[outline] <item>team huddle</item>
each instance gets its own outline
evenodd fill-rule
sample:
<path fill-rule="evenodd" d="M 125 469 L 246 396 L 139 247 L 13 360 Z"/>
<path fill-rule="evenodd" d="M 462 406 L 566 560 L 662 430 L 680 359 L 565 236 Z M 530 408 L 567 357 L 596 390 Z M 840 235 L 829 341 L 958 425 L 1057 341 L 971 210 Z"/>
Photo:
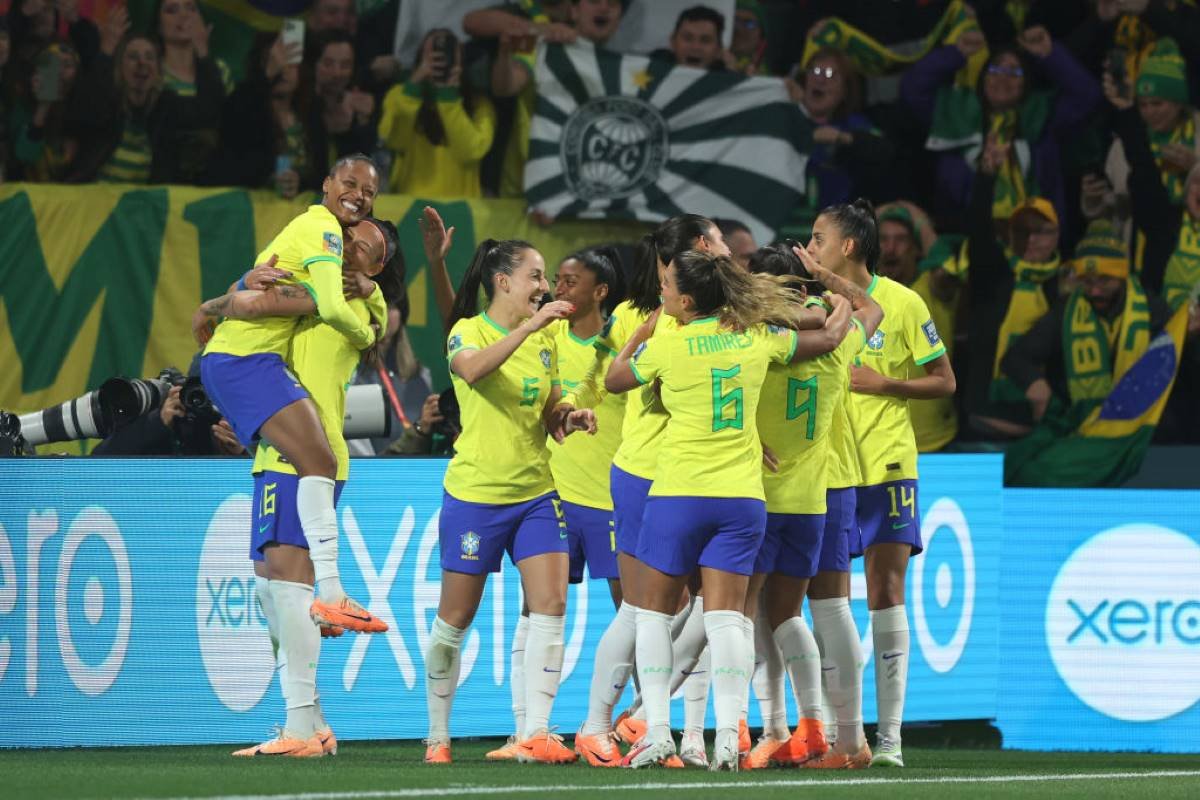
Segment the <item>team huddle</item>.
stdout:
<path fill-rule="evenodd" d="M 499 571 L 506 551 L 520 573 L 525 602 L 512 644 L 513 737 L 487 758 L 606 767 L 697 766 L 733 771 L 776 765 L 831 769 L 903 765 L 900 734 L 910 646 L 903 591 L 909 557 L 921 552 L 915 441 L 907 401 L 952 395 L 955 377 L 928 311 L 918 294 L 873 272 L 880 250 L 874 211 L 862 201 L 823 210 L 806 248 L 792 241 L 762 248 L 738 265 L 714 222 L 688 213 L 668 219 L 640 241 L 627 292 L 613 252 L 599 247 L 572 253 L 557 266 L 553 301 L 544 257 L 527 241 L 485 239 L 453 297 L 446 351 L 463 427 L 446 472 L 440 520 L 441 593 L 425 659 L 428 718 L 427 764 L 451 764 L 451 720 L 463 642 L 491 572 Z M 321 636 L 385 631 L 387 625 L 346 595 L 338 579 L 336 497 L 349 472 L 342 420 L 347 376 L 387 328 L 387 303 L 398 290 L 395 228 L 370 216 L 377 181 L 369 158 L 339 160 L 324 184 L 324 200 L 286 226 L 236 288 L 200 308 L 192 325 L 206 348 L 201 364 L 204 385 L 245 445 L 258 441 L 251 550 L 259 596 L 275 644 L 288 720 L 276 739 L 234 754 L 312 757 L 336 751 L 336 740 L 322 714 L 315 681 Z M 569 746 L 549 725 L 563 663 L 567 586 L 584 578 L 607 579 L 617 611 L 596 647 L 586 718 Z M 873 751 L 861 725 L 863 655 L 849 604 L 850 558 L 864 556 L 876 672 L 879 728 Z M 762 712 L 763 734 L 753 746 L 745 721 L 752 679 Z M 686 724 L 679 750 L 670 726 L 670 699 L 682 688 Z M 716 719 L 711 759 L 703 736 L 710 691 Z M 800 718 L 791 726 L 786 718 L 784 680 L 790 680 Z M 636 700 L 614 720 L 615 707 L 632 678 Z M 831 707 L 837 724 L 825 726 L 822 703 Z M 807 594 L 813 628 L 800 613 Z"/>

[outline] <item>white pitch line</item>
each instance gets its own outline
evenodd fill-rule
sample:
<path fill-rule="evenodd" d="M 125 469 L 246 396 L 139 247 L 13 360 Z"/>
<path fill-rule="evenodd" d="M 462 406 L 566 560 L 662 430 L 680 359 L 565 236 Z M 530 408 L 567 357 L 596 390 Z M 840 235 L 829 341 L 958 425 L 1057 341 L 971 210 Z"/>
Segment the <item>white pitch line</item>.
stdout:
<path fill-rule="evenodd" d="M 1056 781 L 1076 781 L 1191 777 L 1200 778 L 1200 770 L 1158 770 L 1134 772 L 1035 774 L 916 778 L 862 778 L 795 780 L 708 781 L 609 785 L 603 786 L 553 785 L 473 786 L 456 785 L 444 788 L 330 792 L 288 794 L 158 798 L 153 800 L 373 800 L 391 798 L 454 797 L 520 794 L 573 793 L 579 792 L 678 791 L 713 788 L 732 788 L 745 789 L 778 787 L 819 789 L 834 786 L 902 785 L 935 784 L 940 785 Z"/>

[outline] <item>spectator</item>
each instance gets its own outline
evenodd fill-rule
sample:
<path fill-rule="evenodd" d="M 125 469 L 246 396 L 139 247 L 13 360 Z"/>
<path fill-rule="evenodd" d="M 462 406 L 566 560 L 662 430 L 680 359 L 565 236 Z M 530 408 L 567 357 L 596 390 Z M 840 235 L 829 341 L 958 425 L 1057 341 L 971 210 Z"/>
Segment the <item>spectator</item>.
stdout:
<path fill-rule="evenodd" d="M 737 220 L 727 219 L 714 219 L 713 221 L 718 227 L 734 261 L 744 269 L 749 269 L 749 259 L 758 249 L 751 230 L 743 223 Z"/>
<path fill-rule="evenodd" d="M 372 95 L 354 87 L 354 44 L 349 34 L 332 30 L 317 37 L 309 54 L 312 60 L 302 66 L 302 76 L 298 104 L 306 136 L 308 169 L 313 178 L 313 183 L 302 183 L 302 189 L 317 190 L 335 159 L 348 154 L 373 151 L 376 140 L 376 131 L 374 121 L 375 101 Z"/>
<path fill-rule="evenodd" d="M 298 104 L 299 65 L 293 62 L 298 53 L 289 54 L 280 36 L 259 36 L 247 59 L 246 77 L 230 96 L 223 107 L 221 129 L 221 153 L 214 170 L 221 184 L 258 188 L 273 185 L 284 199 L 295 197 L 302 186 L 315 186 L 323 176 L 314 173 L 309 158 L 305 126 Z"/>
<path fill-rule="evenodd" d="M 989 135 L 1012 148 L 994 183 L 993 219 L 1006 221 L 1027 196 L 1046 196 L 1054 205 L 1060 219 L 1064 216 L 1064 187 L 1057 139 L 1084 120 L 1097 105 L 1100 93 L 1097 81 L 1082 68 L 1064 47 L 1053 42 L 1044 27 L 1027 28 L 1019 38 L 1020 48 L 1002 47 L 992 53 L 973 90 L 953 85 L 954 75 L 972 55 L 986 45 L 979 31 L 965 32 L 954 45 L 937 48 L 910 68 L 901 81 L 901 93 L 906 105 L 930 126 L 926 147 L 937 154 L 937 193 L 942 204 L 935 210 L 957 220 L 969 200 L 978 157 Z M 1039 64 L 1057 86 L 1057 95 L 1030 89 L 1030 60 Z"/>
<path fill-rule="evenodd" d="M 906 201 L 899 201 L 881 207 L 878 212 L 880 252 L 877 273 L 911 288 L 922 298 L 929 310 L 931 319 L 946 348 L 947 356 L 953 358 L 957 310 L 962 281 L 941 263 L 933 264 L 922 261 L 937 237 L 928 215 L 919 207 Z M 959 426 L 954 396 L 926 400 L 909 400 L 909 407 L 919 452 L 935 452 L 944 448 L 956 438 Z"/>
<path fill-rule="evenodd" d="M 334 32 L 341 32 L 354 36 L 358 29 L 358 20 L 355 0 L 314 0 L 309 11 L 307 23 L 308 32 L 318 35 Z"/>
<path fill-rule="evenodd" d="M 662 58 L 683 66 L 720 71 L 726 70 L 726 60 L 722 42 L 725 20 L 722 14 L 707 6 L 693 6 L 680 13 L 669 41 L 669 48 L 654 51 L 651 57 Z"/>
<path fill-rule="evenodd" d="M 12 62 L 16 72 L 11 78 L 22 84 L 26 83 L 27 73 L 32 70 L 34 60 L 50 44 L 58 40 L 61 27 L 66 29 L 66 38 L 80 57 L 83 68 L 88 69 L 99 48 L 100 36 L 96 24 L 79 13 L 79 3 L 71 0 L 59 3 L 52 0 L 12 0 L 8 13 L 8 27 L 11 38 Z"/>
<path fill-rule="evenodd" d="M 732 57 L 732 69 L 747 75 L 763 75 L 770 74 L 765 59 L 767 44 L 764 12 L 758 0 L 737 0 L 734 18 L 730 52 Z"/>
<path fill-rule="evenodd" d="M 186 133 L 210 124 L 219 115 L 222 92 L 219 74 L 210 61 L 203 61 L 197 75 L 197 95 L 185 101 L 161 85 L 159 50 L 150 38 L 140 35 L 125 36 L 129 19 L 120 6 L 110 13 L 102 32 L 100 52 L 92 69 L 83 71 L 67 115 L 67 129 L 79 142 L 79 151 L 66 179 L 73 182 L 171 183 L 180 181 L 180 164 L 195 161 L 182 149 Z"/>
<path fill-rule="evenodd" d="M 46 182 L 63 182 L 78 150 L 78 142 L 67 133 L 64 121 L 69 98 L 75 85 L 79 67 L 78 56 L 69 44 L 57 43 L 48 46 L 38 57 L 35 70 L 30 77 L 28 89 L 16 103 L 9 117 L 15 173 L 19 180 Z M 48 75 L 57 75 L 57 82 L 52 86 L 46 87 L 42 82 Z"/>
<path fill-rule="evenodd" d="M 436 29 L 424 36 L 413 72 L 404 84 L 394 86 L 386 95 L 378 128 L 379 137 L 394 154 L 390 185 L 393 192 L 424 196 L 481 197 L 480 162 L 491 147 L 495 130 L 495 112 L 488 98 L 476 94 L 470 84 L 462 81 L 462 47 L 450 30 Z M 442 42 L 448 43 L 454 60 L 448 64 Z"/>
<path fill-rule="evenodd" d="M 997 237 L 993 220 L 994 177 L 1008 157 L 1008 145 L 1000 145 L 992 138 L 986 147 L 968 211 L 969 307 L 968 343 L 971 355 L 967 381 L 967 406 L 972 426 L 986 434 L 1013 437 L 1028 434 L 1034 421 L 1023 387 L 1016 386 L 999 368 L 1011 343 L 1031 329 L 1051 308 L 1059 296 L 1056 278 L 1060 267 L 1059 245 L 1061 232 L 1058 214 L 1047 198 L 1028 198 L 1013 214 L 1002 238 Z"/>
<path fill-rule="evenodd" d="M 8 128 L 7 126 L 9 114 L 6 107 L 5 73 L 11 52 L 11 41 L 8 30 L 7 17 L 0 17 L 0 184 L 7 180 L 7 169 L 10 148 Z"/>

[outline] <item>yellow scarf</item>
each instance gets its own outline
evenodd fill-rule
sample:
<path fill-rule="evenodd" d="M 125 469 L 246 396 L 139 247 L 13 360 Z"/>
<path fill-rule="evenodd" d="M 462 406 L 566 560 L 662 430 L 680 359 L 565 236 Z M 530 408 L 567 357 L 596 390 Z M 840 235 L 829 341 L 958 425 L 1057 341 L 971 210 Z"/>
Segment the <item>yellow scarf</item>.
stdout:
<path fill-rule="evenodd" d="M 1166 269 L 1164 281 L 1164 290 L 1165 298 L 1173 311 L 1186 304 L 1193 294 L 1200 290 L 1200 221 L 1184 211 L 1177 247 L 1170 257 Z"/>

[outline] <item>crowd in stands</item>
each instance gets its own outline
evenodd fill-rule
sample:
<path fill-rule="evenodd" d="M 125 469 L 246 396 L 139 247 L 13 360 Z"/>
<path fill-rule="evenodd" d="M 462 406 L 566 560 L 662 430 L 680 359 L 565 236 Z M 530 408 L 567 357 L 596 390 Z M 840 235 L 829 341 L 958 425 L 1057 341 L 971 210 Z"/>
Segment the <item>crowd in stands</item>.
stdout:
<path fill-rule="evenodd" d="M 650 55 L 683 66 L 779 79 L 813 125 L 805 199 L 779 234 L 803 242 L 818 209 L 864 195 L 878 206 L 883 253 L 878 271 L 920 292 L 963 375 L 956 401 L 914 403 L 921 449 L 1025 435 L 1054 397 L 1067 399 L 1062 376 L 1047 381 L 1065 298 L 1079 278 L 1070 265 L 1085 250 L 1112 267 L 1104 275 L 1136 274 L 1151 300 L 1154 322 L 1195 297 L 1200 275 L 1200 7 L 1192 0 L 737 0 L 731 18 L 700 4 L 683 12 Z M 271 189 L 286 199 L 317 190 L 336 157 L 366 151 L 384 163 L 381 191 L 432 197 L 520 197 L 536 91 L 533 63 L 536 43 L 586 40 L 605 47 L 636 0 L 518 0 L 469 11 L 456 32 L 441 27 L 421 32 L 415 54 L 405 61 L 393 45 L 401 5 L 440 0 L 312 0 L 302 47 L 279 34 L 260 34 L 243 64 L 229 64 L 211 53 L 204 4 L 194 0 L 159 0 L 145 25 L 134 27 L 122 5 L 109 3 L 94 19 L 80 11 L 103 5 L 77 0 L 11 0 L 0 22 L 0 164 L 4 181 L 170 183 Z M 1200 358 L 1193 336 L 1158 437 L 1169 442 L 1199 442 Z M 954 37 L 935 30 L 956 2 L 974 22 Z M 745 237 L 747 253 L 760 243 L 734 223 L 726 238 Z M 831 47 L 824 31 L 853 31 Z"/>

